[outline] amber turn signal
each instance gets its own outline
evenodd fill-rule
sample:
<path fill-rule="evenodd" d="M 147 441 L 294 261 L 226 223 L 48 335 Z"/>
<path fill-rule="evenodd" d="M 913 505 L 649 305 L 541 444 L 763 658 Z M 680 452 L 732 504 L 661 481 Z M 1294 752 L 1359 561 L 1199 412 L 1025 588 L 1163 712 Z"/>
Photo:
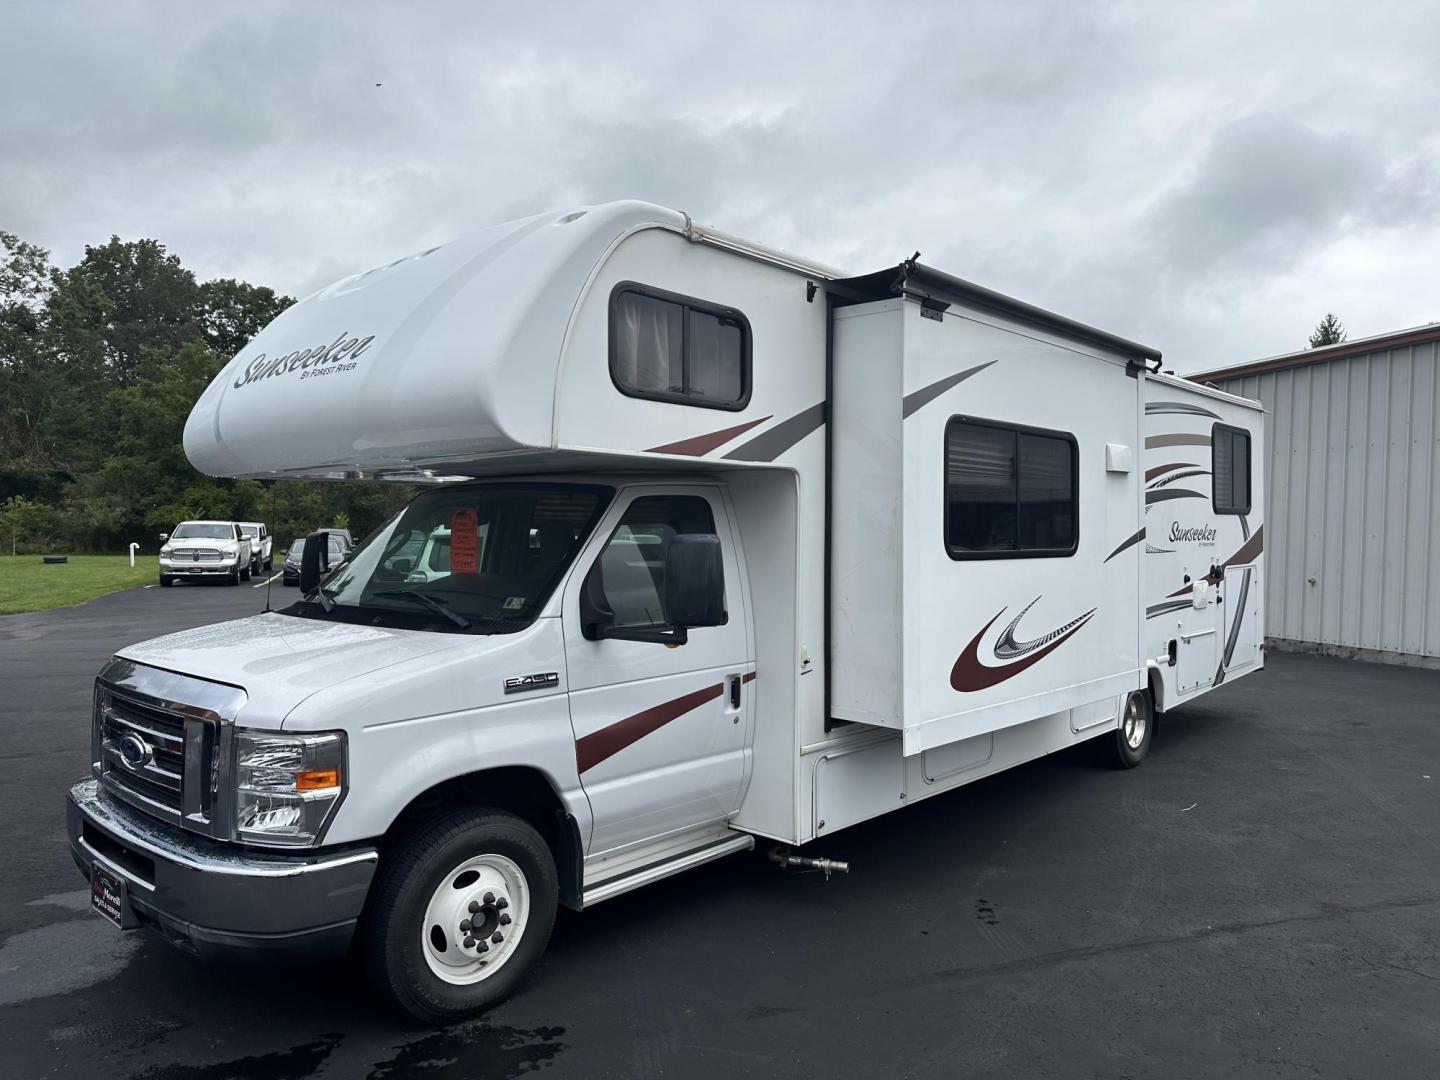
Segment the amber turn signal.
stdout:
<path fill-rule="evenodd" d="M 338 769 L 300 771 L 295 775 L 296 791 L 309 791 L 340 787 L 340 773 Z"/>

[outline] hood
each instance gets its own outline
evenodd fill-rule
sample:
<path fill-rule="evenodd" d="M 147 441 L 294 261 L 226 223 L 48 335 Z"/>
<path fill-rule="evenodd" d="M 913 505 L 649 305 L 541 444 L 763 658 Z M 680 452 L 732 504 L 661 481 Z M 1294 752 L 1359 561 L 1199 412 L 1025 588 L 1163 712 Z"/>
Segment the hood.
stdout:
<path fill-rule="evenodd" d="M 177 632 L 124 648 L 117 654 L 142 664 L 244 688 L 248 698 L 237 719 L 252 726 L 279 728 L 292 708 L 320 690 L 337 685 L 380 668 L 473 643 L 474 639 L 460 635 L 313 621 L 272 613 Z"/>

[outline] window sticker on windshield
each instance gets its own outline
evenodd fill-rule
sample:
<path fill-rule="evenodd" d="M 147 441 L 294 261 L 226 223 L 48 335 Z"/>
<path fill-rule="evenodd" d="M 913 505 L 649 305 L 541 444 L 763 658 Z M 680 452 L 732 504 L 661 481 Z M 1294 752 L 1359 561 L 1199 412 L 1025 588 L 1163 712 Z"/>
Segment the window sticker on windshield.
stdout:
<path fill-rule="evenodd" d="M 523 609 L 527 598 L 523 596 L 511 596 L 506 599 L 503 604 L 503 610 L 519 610 Z"/>
<path fill-rule="evenodd" d="M 468 573 L 473 574 L 478 572 L 478 514 L 474 508 L 462 507 L 452 512 L 450 527 L 450 572 L 455 573 Z"/>

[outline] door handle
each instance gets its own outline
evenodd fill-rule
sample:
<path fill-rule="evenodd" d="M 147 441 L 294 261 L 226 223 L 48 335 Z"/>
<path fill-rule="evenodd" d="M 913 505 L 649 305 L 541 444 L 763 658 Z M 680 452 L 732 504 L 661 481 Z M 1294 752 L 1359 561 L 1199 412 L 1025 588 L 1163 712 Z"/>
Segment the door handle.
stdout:
<path fill-rule="evenodd" d="M 731 707 L 738 710 L 741 705 L 741 676 L 737 675 L 728 675 L 729 691 L 729 699 Z"/>

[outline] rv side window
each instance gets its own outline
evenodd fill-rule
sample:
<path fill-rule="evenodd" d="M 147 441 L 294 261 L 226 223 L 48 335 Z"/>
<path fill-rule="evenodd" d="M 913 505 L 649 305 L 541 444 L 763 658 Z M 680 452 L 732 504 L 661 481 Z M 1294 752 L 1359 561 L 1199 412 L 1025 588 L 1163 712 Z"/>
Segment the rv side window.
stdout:
<path fill-rule="evenodd" d="M 1212 429 L 1212 459 L 1213 481 L 1212 500 L 1215 514 L 1248 514 L 1251 510 L 1251 438 L 1247 430 L 1216 423 Z"/>
<path fill-rule="evenodd" d="M 947 425 L 945 439 L 946 466 L 945 539 L 948 552 L 955 559 L 1072 556 L 1078 547 L 1078 450 L 1074 435 L 954 416 Z"/>
<path fill-rule="evenodd" d="M 750 326 L 741 312 L 625 281 L 612 292 L 610 304 L 610 371 L 616 387 L 629 396 L 703 407 L 737 410 L 744 408 L 750 397 Z"/>

